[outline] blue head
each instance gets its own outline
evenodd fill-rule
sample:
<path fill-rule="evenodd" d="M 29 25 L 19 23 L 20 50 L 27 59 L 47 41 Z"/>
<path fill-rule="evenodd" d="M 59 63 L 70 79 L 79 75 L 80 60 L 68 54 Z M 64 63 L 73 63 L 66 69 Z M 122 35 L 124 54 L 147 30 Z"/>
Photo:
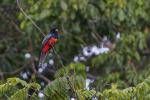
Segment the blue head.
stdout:
<path fill-rule="evenodd" d="M 50 31 L 50 33 L 53 37 L 58 38 L 59 30 L 56 28 L 52 28 Z"/>

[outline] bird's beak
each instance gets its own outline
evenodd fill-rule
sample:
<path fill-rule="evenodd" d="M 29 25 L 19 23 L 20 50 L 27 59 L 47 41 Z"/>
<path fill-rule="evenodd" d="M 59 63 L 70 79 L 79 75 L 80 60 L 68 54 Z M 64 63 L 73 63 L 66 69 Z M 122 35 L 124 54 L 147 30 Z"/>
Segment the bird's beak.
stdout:
<path fill-rule="evenodd" d="M 62 34 L 63 34 L 63 31 L 60 31 L 57 33 Z"/>

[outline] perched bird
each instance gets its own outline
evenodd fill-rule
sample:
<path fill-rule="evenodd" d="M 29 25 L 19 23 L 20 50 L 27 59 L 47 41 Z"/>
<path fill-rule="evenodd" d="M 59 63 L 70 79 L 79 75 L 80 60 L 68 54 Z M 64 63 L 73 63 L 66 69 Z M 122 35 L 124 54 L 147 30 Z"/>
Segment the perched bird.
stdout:
<path fill-rule="evenodd" d="M 49 50 L 53 48 L 52 47 L 56 44 L 58 40 L 58 35 L 62 32 L 58 32 L 60 31 L 56 28 L 52 28 L 54 29 L 51 29 L 47 36 L 45 36 L 42 42 L 41 55 L 40 53 L 39 63 L 39 67 L 42 67 L 47 54 L 48 54 Z"/>

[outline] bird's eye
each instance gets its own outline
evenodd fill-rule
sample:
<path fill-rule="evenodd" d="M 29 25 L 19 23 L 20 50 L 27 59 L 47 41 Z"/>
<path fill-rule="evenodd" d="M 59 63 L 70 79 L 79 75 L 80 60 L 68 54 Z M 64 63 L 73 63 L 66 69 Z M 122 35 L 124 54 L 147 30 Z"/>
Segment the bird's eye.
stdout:
<path fill-rule="evenodd" d="M 54 31 L 58 32 L 60 30 L 57 29 Z"/>

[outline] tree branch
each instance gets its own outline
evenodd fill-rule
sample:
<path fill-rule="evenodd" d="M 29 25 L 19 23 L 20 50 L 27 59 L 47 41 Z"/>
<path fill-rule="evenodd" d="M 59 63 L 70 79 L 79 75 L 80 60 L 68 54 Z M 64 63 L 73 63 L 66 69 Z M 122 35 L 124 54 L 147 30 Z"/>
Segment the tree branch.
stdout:
<path fill-rule="evenodd" d="M 14 71 L 10 72 L 0 72 L 0 76 L 1 78 L 5 76 L 10 76 L 19 74 L 22 70 L 26 69 L 28 67 L 26 67 L 28 63 L 19 68 Z"/>

